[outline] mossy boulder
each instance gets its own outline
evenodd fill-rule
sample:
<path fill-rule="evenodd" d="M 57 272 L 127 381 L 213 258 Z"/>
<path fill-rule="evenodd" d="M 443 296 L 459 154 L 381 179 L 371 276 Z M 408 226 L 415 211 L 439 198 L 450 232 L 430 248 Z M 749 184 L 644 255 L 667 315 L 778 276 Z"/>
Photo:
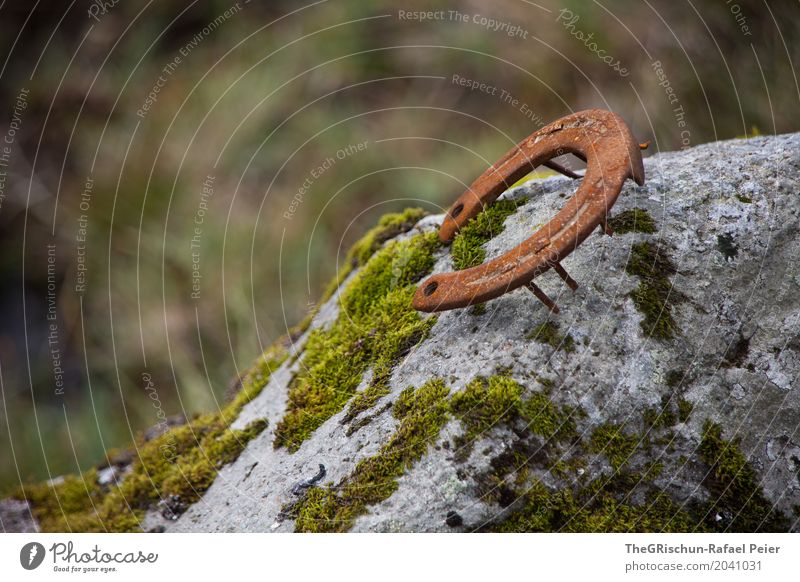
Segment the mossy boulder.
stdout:
<path fill-rule="evenodd" d="M 475 308 L 430 315 L 414 312 L 409 301 L 419 281 L 430 273 L 465 268 L 511 249 L 552 216 L 576 187 L 562 176 L 534 180 L 515 187 L 447 247 L 434 235 L 442 216 L 425 217 L 417 209 L 385 218 L 356 245 L 316 311 L 278 352 L 272 352 L 245 378 L 243 392 L 223 414 L 200 419 L 157 438 L 182 443 L 174 468 L 153 464 L 157 486 L 141 481 L 146 460 L 134 460 L 114 492 L 99 484 L 97 471 L 14 494 L 30 502 L 40 527 L 47 529 L 129 529 L 189 531 L 783 531 L 800 530 L 800 385 L 800 134 L 715 143 L 646 158 L 647 185 L 627 184 L 611 213 L 617 235 L 592 235 L 562 264 L 581 287 L 572 293 L 552 271 L 536 280 L 562 310 L 555 316 L 522 289 Z M 321 463 L 326 469 L 323 480 L 308 484 Z M 69 507 L 68 515 L 58 513 L 55 495 Z"/>

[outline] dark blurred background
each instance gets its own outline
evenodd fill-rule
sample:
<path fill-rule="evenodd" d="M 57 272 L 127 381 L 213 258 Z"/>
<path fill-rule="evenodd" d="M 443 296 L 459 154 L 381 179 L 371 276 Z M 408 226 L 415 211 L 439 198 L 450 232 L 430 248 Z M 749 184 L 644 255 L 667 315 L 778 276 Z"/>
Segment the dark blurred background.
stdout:
<path fill-rule="evenodd" d="M 0 1 L 0 205 L 0 486 L 86 468 L 158 421 L 158 410 L 168 415 L 216 409 L 228 385 L 268 345 L 309 312 L 348 246 L 383 213 L 414 205 L 438 212 L 493 160 L 536 128 L 569 112 L 591 107 L 611 108 L 625 117 L 640 140 L 653 140 L 650 153 L 726 138 L 797 131 L 800 12 L 797 1 L 689 0 L 528 2 L 524 0 L 430 2 L 331 0 L 306 4 L 279 0 L 6 2 Z M 425 20 L 416 11 L 437 11 Z"/>

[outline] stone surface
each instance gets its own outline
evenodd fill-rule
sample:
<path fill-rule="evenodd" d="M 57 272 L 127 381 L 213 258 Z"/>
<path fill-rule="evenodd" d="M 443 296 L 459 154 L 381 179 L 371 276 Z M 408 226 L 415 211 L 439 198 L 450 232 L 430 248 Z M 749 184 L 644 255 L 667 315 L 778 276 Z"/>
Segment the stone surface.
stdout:
<path fill-rule="evenodd" d="M 24 501 L 13 499 L 0 500 L 0 528 L 3 532 L 26 533 L 35 533 L 39 531 L 31 512 L 28 503 Z"/>

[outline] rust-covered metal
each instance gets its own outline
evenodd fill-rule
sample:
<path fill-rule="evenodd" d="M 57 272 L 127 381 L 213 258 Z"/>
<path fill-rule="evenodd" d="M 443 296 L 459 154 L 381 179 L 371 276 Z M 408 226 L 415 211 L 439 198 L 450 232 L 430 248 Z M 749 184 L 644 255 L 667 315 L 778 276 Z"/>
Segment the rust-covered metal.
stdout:
<path fill-rule="evenodd" d="M 593 109 L 568 115 L 536 131 L 508 152 L 469 187 L 450 208 L 439 231 L 442 242 L 450 242 L 461 227 L 492 203 L 511 185 L 540 165 L 545 165 L 572 177 L 581 177 L 551 161 L 555 157 L 570 153 L 585 161 L 587 166 L 577 191 L 551 220 L 519 245 L 501 256 L 478 266 L 460 271 L 433 275 L 421 284 L 413 299 L 413 307 L 419 311 L 434 312 L 459 308 L 489 300 L 520 287 L 525 286 L 553 311 L 558 313 L 558 308 L 532 280 L 552 267 L 573 291 L 578 286 L 559 263 L 580 245 L 598 226 L 607 234 L 613 234 L 607 223 L 608 212 L 617 199 L 626 179 L 631 178 L 641 186 L 645 179 L 641 151 L 647 145 L 638 143 L 621 117 L 609 111 Z"/>

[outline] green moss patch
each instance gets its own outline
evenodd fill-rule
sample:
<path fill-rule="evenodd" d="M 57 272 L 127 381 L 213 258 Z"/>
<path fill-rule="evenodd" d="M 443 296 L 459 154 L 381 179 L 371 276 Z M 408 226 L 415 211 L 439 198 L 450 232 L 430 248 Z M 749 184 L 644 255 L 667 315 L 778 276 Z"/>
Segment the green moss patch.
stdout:
<path fill-rule="evenodd" d="M 300 372 L 290 384 L 286 414 L 276 428 L 274 447 L 286 447 L 293 452 L 324 422 L 343 409 L 355 394 L 365 372 L 371 367 L 373 371 L 372 383 L 353 402 L 347 416 L 351 418 L 374 405 L 380 397 L 388 393 L 388 380 L 392 369 L 398 360 L 425 337 L 437 319 L 431 317 L 424 319 L 410 305 L 418 281 L 431 271 L 434 263 L 433 253 L 439 244 L 436 234 L 430 233 L 399 241 L 392 241 L 374 255 L 340 294 L 340 314 L 329 329 L 316 329 L 310 335 L 305 348 Z"/>
<path fill-rule="evenodd" d="M 617 470 L 630 461 L 637 448 L 639 441 L 638 435 L 625 433 L 620 426 L 609 424 L 604 424 L 595 429 L 592 433 L 589 448 L 590 452 L 600 454 L 604 454 L 608 459 L 612 467 Z"/>
<path fill-rule="evenodd" d="M 487 378 L 479 377 L 468 384 L 465 389 L 453 395 L 450 405 L 453 412 L 459 418 L 466 428 L 466 435 L 468 439 L 472 440 L 499 423 L 509 421 L 519 415 L 521 404 L 522 386 L 509 377 L 502 375 L 497 375 Z"/>
<path fill-rule="evenodd" d="M 654 532 L 731 531 L 787 531 L 789 522 L 765 500 L 754 472 L 736 444 L 723 440 L 719 426 L 707 422 L 698 452 L 700 459 L 711 468 L 705 483 L 712 495 L 711 503 L 679 505 L 654 483 L 665 471 L 669 458 L 633 461 L 636 451 L 651 451 L 652 443 L 611 423 L 597 427 L 588 439 L 579 439 L 572 408 L 556 406 L 545 392 L 525 396 L 524 386 L 504 374 L 476 379 L 451 397 L 442 381 L 434 379 L 417 390 L 408 387 L 396 400 L 392 410 L 400 425 L 378 454 L 360 462 L 353 472 L 337 484 L 313 489 L 293 508 L 297 531 L 347 531 L 366 508 L 387 498 L 397 489 L 397 478 L 411 468 L 435 441 L 448 418 L 448 411 L 462 422 L 466 434 L 475 438 L 496 426 L 506 425 L 518 438 L 490 461 L 491 471 L 474 476 L 480 496 L 510 510 L 480 530 L 513 532 Z M 651 430 L 665 429 L 685 415 L 682 398 L 665 398 L 655 410 Z M 606 455 L 614 471 L 591 479 L 575 478 L 576 470 L 586 467 L 581 451 Z M 563 484 L 552 489 L 531 476 L 534 469 L 547 471 Z M 564 457 L 564 441 L 578 454 L 570 458 Z M 652 414 L 644 413 L 645 424 Z"/>
<path fill-rule="evenodd" d="M 679 422 L 686 422 L 689 418 L 693 410 L 694 406 L 690 401 L 682 397 L 678 399 L 677 407 L 678 409 L 678 418 Z"/>
<path fill-rule="evenodd" d="M 647 210 L 640 208 L 633 208 L 621 212 L 615 216 L 610 218 L 608 223 L 616 234 L 625 234 L 633 232 L 651 234 L 657 232 L 656 224 L 654 220 Z"/>
<path fill-rule="evenodd" d="M 510 511 L 480 530 L 512 532 L 661 532 L 736 531 L 787 531 L 789 522 L 766 501 L 755 474 L 736 444 L 724 441 L 718 426 L 707 422 L 698 452 L 701 460 L 711 467 L 706 482 L 713 499 L 712 503 L 680 505 L 654 483 L 665 472 L 669 457 L 653 460 L 634 460 L 637 450 L 652 453 L 653 442 L 614 424 L 605 424 L 595 428 L 588 439 L 579 439 L 574 417 L 578 416 L 572 408 L 556 406 L 546 393 L 535 393 L 525 398 L 525 388 L 505 373 L 487 378 L 477 378 L 447 400 L 447 391 L 441 380 L 432 381 L 418 390 L 406 389 L 394 403 L 394 415 L 401 421 L 396 433 L 377 455 L 361 462 L 353 473 L 336 485 L 311 490 L 295 515 L 297 531 L 346 531 L 367 506 L 388 498 L 397 487 L 396 479 L 420 459 L 446 422 L 448 410 L 463 423 L 466 435 L 475 438 L 497 426 L 507 426 L 518 438 L 490 461 L 491 471 L 474 476 L 478 493 Z M 664 397 L 661 406 L 643 414 L 646 428 L 670 433 L 668 427 L 688 416 L 691 404 L 678 397 Z M 606 455 L 614 471 L 591 479 L 575 478 L 576 472 L 587 467 L 582 451 Z M 531 476 L 534 469 L 547 471 L 563 484 L 552 489 Z M 578 454 L 565 459 L 564 441 Z"/>
<path fill-rule="evenodd" d="M 339 268 L 336 275 L 328 284 L 317 306 L 297 327 L 305 330 L 312 321 L 320 306 L 332 297 L 353 269 L 365 265 L 375 252 L 387 241 L 411 230 L 417 222 L 426 216 L 427 212 L 420 208 L 409 208 L 400 213 L 389 213 L 382 216 L 379 220 L 377 225 L 371 229 L 349 249 L 345 261 Z"/>
<path fill-rule="evenodd" d="M 764 496 L 756 474 L 746 457 L 740 450 L 738 440 L 728 441 L 723 438 L 721 425 L 706 420 L 699 449 L 700 458 L 711 468 L 704 484 L 709 490 L 712 498 L 705 512 L 705 520 L 710 529 L 721 531 L 748 532 L 765 531 L 770 532 L 787 531 L 789 526 L 787 518 L 775 509 Z"/>
<path fill-rule="evenodd" d="M 673 426 L 677 421 L 675 401 L 668 395 L 663 396 L 659 407 L 646 409 L 643 415 L 645 428 L 649 430 Z"/>
<path fill-rule="evenodd" d="M 574 420 L 575 412 L 569 407 L 560 407 L 554 404 L 546 393 L 534 393 L 527 397 L 523 397 L 525 390 L 523 386 L 508 376 L 500 374 L 487 378 L 476 378 L 464 390 L 453 395 L 450 404 L 451 410 L 461 421 L 465 428 L 464 435 L 457 440 L 456 459 L 464 460 L 468 457 L 474 443 L 486 432 L 497 426 L 507 426 L 520 438 L 490 461 L 491 471 L 476 476 L 479 495 L 485 499 L 497 501 L 501 507 L 508 507 L 517 497 L 514 487 L 521 487 L 528 477 L 530 468 L 534 466 L 547 469 L 550 465 L 549 457 L 558 442 L 575 438 L 577 434 Z"/>
<path fill-rule="evenodd" d="M 500 200 L 487 207 L 460 229 L 451 246 L 451 254 L 455 270 L 462 270 L 482 264 L 485 260 L 486 254 L 483 245 L 503 231 L 505 220 L 528 200 L 523 198 L 514 200 Z"/>
<path fill-rule="evenodd" d="M 362 460 L 350 475 L 335 486 L 311 489 L 297 509 L 295 529 L 300 532 L 317 532 L 348 531 L 357 516 L 365 512 L 366 507 L 388 498 L 397 488 L 397 480 L 422 457 L 438 436 L 448 417 L 447 389 L 441 380 L 434 380 L 417 389 L 409 388 L 403 391 L 393 406 L 393 413 L 400 423 L 390 439 L 375 456 Z"/>
<path fill-rule="evenodd" d="M 525 337 L 528 339 L 537 341 L 541 343 L 549 345 L 558 351 L 560 349 L 568 353 L 575 352 L 575 344 L 574 340 L 570 334 L 561 334 L 559 324 L 553 321 L 548 321 L 534 327 Z"/>
<path fill-rule="evenodd" d="M 560 407 L 554 404 L 549 396 L 543 393 L 535 393 L 523 401 L 521 408 L 521 415 L 527 423 L 527 428 L 535 434 L 549 441 L 571 440 L 578 436 L 574 419 L 576 413 L 572 408 L 565 406 Z"/>
<path fill-rule="evenodd" d="M 553 439 L 558 440 L 575 437 L 576 431 L 572 408 L 566 407 L 557 407 L 546 393 L 535 393 L 523 399 L 524 387 L 513 379 L 506 375 L 495 375 L 488 378 L 480 377 L 469 383 L 464 390 L 454 394 L 450 402 L 451 411 L 459 418 L 466 429 L 467 438 L 473 439 L 497 425 L 509 423 L 521 417 L 525 422 L 525 428 L 531 432 L 548 440 Z"/>
<path fill-rule="evenodd" d="M 495 477 L 494 494 L 487 497 L 496 500 L 503 508 L 515 502 L 514 510 L 499 521 L 481 529 L 504 532 L 673 532 L 704 531 L 704 526 L 696 515 L 674 503 L 670 497 L 652 482 L 664 471 L 664 463 L 652 461 L 643 463 L 640 470 L 630 470 L 633 455 L 643 443 L 637 435 L 624 432 L 621 427 L 608 424 L 595 428 L 587 443 L 579 439 L 573 424 L 564 432 L 579 454 L 565 461 L 563 452 L 553 448 L 556 439 L 551 438 L 534 453 L 527 456 L 527 467 L 541 465 L 541 460 L 560 459 L 549 466 L 540 466 L 562 482 L 561 486 L 554 489 L 546 487 L 538 478 L 529 483 L 520 483 L 519 475 L 527 475 L 524 464 L 514 466 L 515 481 L 511 483 L 499 473 Z M 585 466 L 580 450 L 607 455 L 614 470 L 613 474 L 599 476 L 589 481 L 574 478 L 577 471 Z M 573 416 L 572 412 L 560 411 L 544 396 L 540 405 L 544 410 L 556 411 L 556 419 Z M 485 477 L 478 480 L 479 490 L 485 489 Z M 511 450 L 516 451 L 520 445 L 512 445 Z M 632 500 L 643 498 L 644 502 Z"/>
<path fill-rule="evenodd" d="M 233 430 L 229 428 L 244 406 L 261 392 L 272 373 L 286 357 L 282 348 L 272 348 L 265 353 L 251 371 L 243 378 L 241 390 L 229 404 L 217 414 L 205 414 L 185 425 L 170 430 L 150 441 L 140 443 L 132 453 L 134 460 L 130 472 L 119 482 L 106 487 L 99 487 L 95 468 L 79 476 L 68 476 L 60 482 L 22 486 L 13 496 L 28 500 L 42 531 L 69 532 L 138 531 L 144 512 L 163 499 L 173 499 L 177 505 L 184 505 L 197 501 L 213 482 L 220 468 L 236 459 L 248 442 L 266 428 L 266 420 L 257 420 L 242 430 Z"/>
<path fill-rule="evenodd" d="M 673 339 L 679 330 L 672 316 L 673 309 L 678 302 L 684 300 L 684 296 L 678 291 L 674 289 L 670 277 L 678 271 L 664 246 L 647 241 L 632 246 L 630 258 L 625 268 L 627 273 L 640 279 L 638 286 L 631 294 L 635 306 L 643 315 L 643 320 L 639 323 L 646 336 L 661 340 Z"/>
<path fill-rule="evenodd" d="M 669 370 L 665 376 L 665 383 L 668 387 L 675 388 L 680 386 L 686 376 L 685 372 L 681 370 Z"/>
<path fill-rule="evenodd" d="M 488 529 L 492 531 L 511 532 L 677 532 L 698 531 L 690 515 L 676 506 L 667 495 L 656 490 L 650 491 L 644 504 L 636 506 L 630 502 L 630 493 L 642 479 L 639 475 L 631 473 L 620 473 L 610 477 L 601 477 L 574 491 L 570 489 L 552 492 L 539 482 L 535 482 L 523 496 L 523 506 L 505 521 Z"/>
<path fill-rule="evenodd" d="M 505 532 L 550 532 L 554 531 L 583 532 L 695 531 L 704 529 L 697 517 L 675 504 L 667 494 L 652 483 L 664 470 L 663 462 L 642 463 L 641 470 L 634 471 L 629 468 L 634 454 L 643 443 L 637 434 L 628 434 L 620 427 L 608 424 L 597 427 L 586 441 L 579 439 L 574 419 L 578 414 L 569 407 L 557 407 L 546 393 L 536 393 L 528 398 L 522 398 L 517 407 L 520 416 L 528 421 L 531 432 L 544 438 L 544 442 L 528 438 L 525 431 L 513 431 L 520 437 L 490 462 L 492 472 L 475 476 L 478 491 L 484 499 L 496 501 L 501 507 L 514 507 L 511 512 L 501 516 L 499 521 L 478 529 Z M 586 468 L 582 450 L 606 455 L 614 469 L 612 474 L 599 476 L 591 480 L 576 479 Z M 533 468 L 546 471 L 563 484 L 555 489 L 547 487 L 538 479 L 529 480 Z M 567 441 L 577 454 L 568 459 L 559 443 Z M 501 403 L 514 402 L 515 398 L 498 399 Z M 645 500 L 634 503 L 633 498 Z"/>
<path fill-rule="evenodd" d="M 350 249 L 347 256 L 347 263 L 355 267 L 365 265 L 375 252 L 377 252 L 384 243 L 412 229 L 427 214 L 422 208 L 409 208 L 400 213 L 392 213 L 383 215 L 379 220 L 377 225 L 371 229 L 357 242 Z"/>
<path fill-rule="evenodd" d="M 526 468 L 536 466 L 542 459 L 563 458 L 563 452 L 552 450 L 553 439 L 538 448 L 535 454 L 528 454 L 520 466 L 518 454 L 513 457 L 515 479 L 512 483 L 497 472 L 493 494 L 486 497 L 496 500 L 503 508 L 515 503 L 514 510 L 499 521 L 481 529 L 504 532 L 646 532 L 663 531 L 682 532 L 704 530 L 696 516 L 675 504 L 669 496 L 652 483 L 664 470 L 663 464 L 659 462 L 645 463 L 641 471 L 633 471 L 624 466 L 637 448 L 638 437 L 623 433 L 618 427 L 603 425 L 594 431 L 588 443 L 573 442 L 573 446 L 607 454 L 616 470 L 611 475 L 601 475 L 587 482 L 574 477 L 576 471 L 583 467 L 580 455 L 567 460 L 560 460 L 545 468 L 556 478 L 563 481 L 562 485 L 554 490 L 536 479 L 529 483 L 520 483 L 519 475 L 527 475 Z M 485 478 L 478 480 L 479 490 L 485 489 Z M 517 451 L 520 445 L 512 445 L 511 451 Z M 633 499 L 645 498 L 643 502 L 634 503 Z M 502 473 L 511 473 L 507 466 Z"/>
<path fill-rule="evenodd" d="M 469 313 L 474 316 L 483 316 L 486 312 L 486 302 L 473 305 L 469 310 Z"/>
<path fill-rule="evenodd" d="M 395 433 L 378 454 L 359 463 L 353 473 L 334 486 L 311 489 L 305 498 L 291 508 L 297 531 L 346 531 L 351 527 L 354 519 L 365 511 L 366 507 L 388 498 L 397 488 L 396 480 L 426 453 L 428 445 L 434 442 L 450 413 L 461 419 L 467 434 L 475 438 L 495 425 L 523 421 L 522 433 L 542 436 L 552 442 L 576 436 L 571 408 L 558 408 L 546 395 L 538 393 L 523 399 L 524 387 L 506 375 L 496 375 L 488 378 L 478 378 L 448 400 L 448 391 L 442 380 L 433 380 L 416 390 L 409 388 L 403 391 L 393 405 L 393 414 L 400 422 Z M 493 465 L 502 477 L 496 475 L 484 482 L 486 489 L 493 489 L 498 497 L 512 491 L 501 482 L 507 474 L 517 469 L 517 486 L 527 477 L 526 463 L 537 457 L 537 447 L 523 444 L 493 460 Z"/>

